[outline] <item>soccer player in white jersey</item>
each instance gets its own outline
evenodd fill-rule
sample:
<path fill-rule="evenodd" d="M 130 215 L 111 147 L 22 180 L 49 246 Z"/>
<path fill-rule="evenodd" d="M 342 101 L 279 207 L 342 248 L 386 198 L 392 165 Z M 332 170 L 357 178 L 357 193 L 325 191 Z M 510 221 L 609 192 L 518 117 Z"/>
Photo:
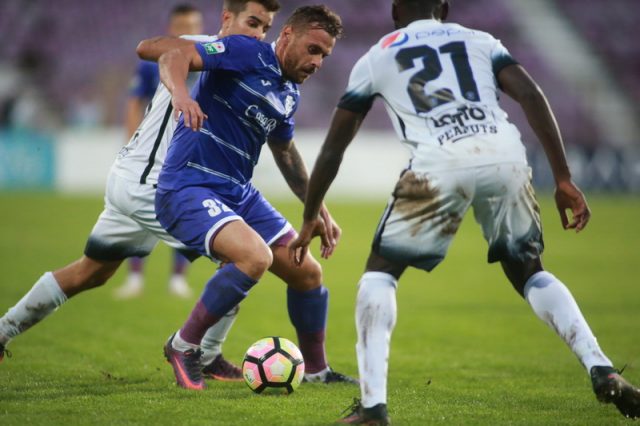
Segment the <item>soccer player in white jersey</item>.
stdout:
<path fill-rule="evenodd" d="M 541 320 L 548 324 L 570 348 L 590 375 L 596 396 L 600 401 L 614 404 L 623 415 L 634 418 L 640 417 L 640 391 L 625 380 L 602 351 L 570 292 L 560 280 L 543 269 L 540 258 L 543 248 L 539 209 L 530 182 L 531 176 L 518 130 L 509 121 L 497 103 L 498 87 L 520 104 L 546 152 L 556 183 L 555 199 L 564 229 L 580 231 L 588 224 L 590 212 L 583 194 L 571 180 L 559 129 L 545 96 L 531 77 L 510 55 L 500 42 L 486 33 L 443 22 L 448 12 L 447 0 L 394 0 L 392 9 L 397 31 L 383 37 L 354 66 L 346 92 L 339 104 L 311 177 L 305 205 L 304 222 L 298 239 L 290 245 L 291 254 L 297 262 L 304 259 L 324 196 L 337 173 L 344 151 L 356 133 L 376 95 L 384 99 L 398 136 L 411 152 L 411 161 L 399 180 L 376 232 L 366 270 L 360 281 L 356 304 L 357 354 L 361 384 L 361 399 L 341 422 L 351 424 L 389 424 L 387 409 L 387 364 L 391 334 L 396 322 L 396 282 L 408 265 L 430 271 L 443 259 L 465 213 L 471 207 L 489 245 L 488 262 L 500 262 L 508 279 Z"/>
<path fill-rule="evenodd" d="M 157 179 L 177 122 L 172 117 L 171 96 L 164 86 L 160 84 L 153 99 L 151 107 L 129 144 L 121 150 L 108 176 L 105 198 L 105 208 L 94 227 L 88 239 L 84 255 L 78 260 L 60 269 L 46 273 L 37 281 L 29 292 L 0 319 L 0 362 L 3 358 L 10 340 L 45 318 L 71 297 L 83 291 L 103 285 L 116 271 L 126 257 L 148 255 L 160 239 L 177 250 L 183 250 L 186 256 L 193 259 L 199 257 L 168 234 L 157 221 L 154 206 Z M 278 0 L 224 0 L 220 37 L 239 33 L 262 41 L 272 24 L 273 18 L 280 7 Z M 235 318 L 237 307 L 209 330 L 202 341 L 203 358 L 203 376 L 220 380 L 242 381 L 241 371 L 222 357 L 221 346 Z M 198 36 L 196 40 L 212 41 L 217 36 Z"/>
<path fill-rule="evenodd" d="M 156 63 L 148 61 L 140 61 L 131 84 L 125 110 L 125 124 L 126 136 L 129 141 L 138 130 L 147 109 L 158 87 L 160 80 L 158 67 Z M 198 35 L 203 33 L 203 15 L 199 9 L 187 3 L 174 6 L 169 14 L 168 35 L 175 37 L 186 35 Z M 144 270 L 145 258 L 135 256 L 128 259 L 129 272 L 125 281 L 115 292 L 116 297 L 124 299 L 136 297 L 142 294 L 144 287 Z M 173 249 L 172 273 L 169 280 L 168 291 L 177 297 L 188 298 L 192 297 L 192 291 L 186 280 L 186 272 L 189 262 L 177 249 Z M 159 127 L 152 132 L 155 136 L 159 131 Z M 197 80 L 197 73 L 193 74 L 193 81 Z"/>

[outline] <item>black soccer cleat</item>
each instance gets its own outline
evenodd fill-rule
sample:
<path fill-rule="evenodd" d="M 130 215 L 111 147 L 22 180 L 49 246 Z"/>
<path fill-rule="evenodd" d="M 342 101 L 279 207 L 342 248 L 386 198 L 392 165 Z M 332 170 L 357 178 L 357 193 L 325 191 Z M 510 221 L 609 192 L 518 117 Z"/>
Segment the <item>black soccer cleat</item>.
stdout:
<path fill-rule="evenodd" d="M 640 389 L 636 388 L 621 376 L 622 371 L 618 371 L 612 367 L 604 366 L 595 366 L 591 368 L 590 373 L 594 392 L 598 400 L 603 403 L 613 403 L 617 408 L 625 417 L 633 419 L 640 418 Z"/>
<path fill-rule="evenodd" d="M 388 415 L 386 404 L 381 403 L 369 408 L 364 408 L 359 399 L 354 398 L 353 404 L 342 413 L 349 412 L 346 416 L 338 420 L 337 423 L 342 424 L 357 424 L 373 426 L 384 426 L 392 424 Z"/>
<path fill-rule="evenodd" d="M 220 353 L 212 362 L 203 367 L 202 372 L 203 376 L 206 378 L 212 379 L 220 381 L 235 382 L 243 381 L 244 379 L 241 369 L 225 359 Z"/>
<path fill-rule="evenodd" d="M 359 380 L 343 374 L 330 369 L 330 370 L 326 375 L 322 383 L 328 384 L 335 383 L 343 383 L 350 384 L 359 385 Z"/>
<path fill-rule="evenodd" d="M 0 344 L 0 362 L 2 362 L 4 358 L 4 357 L 6 353 L 7 358 L 11 358 L 12 356 L 12 355 L 10 351 L 6 349 L 4 344 Z"/>
<path fill-rule="evenodd" d="M 303 379 L 303 383 L 322 383 L 326 384 L 343 383 L 348 384 L 359 385 L 359 380 L 335 371 L 329 367 L 329 371 L 325 375 L 321 377 L 313 378 L 309 380 L 306 375 Z"/>

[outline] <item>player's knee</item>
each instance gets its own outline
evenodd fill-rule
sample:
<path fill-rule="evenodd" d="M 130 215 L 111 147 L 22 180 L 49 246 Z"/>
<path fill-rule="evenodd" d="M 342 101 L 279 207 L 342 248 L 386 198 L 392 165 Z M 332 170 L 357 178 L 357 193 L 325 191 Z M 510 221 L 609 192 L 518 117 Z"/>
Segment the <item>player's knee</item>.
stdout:
<path fill-rule="evenodd" d="M 270 267 L 273 261 L 273 256 L 268 247 L 265 244 L 264 247 L 260 246 L 248 251 L 245 257 L 240 261 L 236 262 L 236 266 L 246 274 L 255 279 L 259 279 Z"/>
<path fill-rule="evenodd" d="M 532 259 L 510 259 L 501 261 L 501 265 L 507 277 L 517 292 L 524 298 L 524 289 L 527 282 L 531 276 L 543 270 L 542 264 L 539 257 Z"/>
<path fill-rule="evenodd" d="M 321 286 L 323 277 L 322 273 L 322 269 L 319 263 L 313 258 L 312 261 L 308 262 L 303 270 L 303 274 L 300 281 L 299 290 L 311 290 Z"/>

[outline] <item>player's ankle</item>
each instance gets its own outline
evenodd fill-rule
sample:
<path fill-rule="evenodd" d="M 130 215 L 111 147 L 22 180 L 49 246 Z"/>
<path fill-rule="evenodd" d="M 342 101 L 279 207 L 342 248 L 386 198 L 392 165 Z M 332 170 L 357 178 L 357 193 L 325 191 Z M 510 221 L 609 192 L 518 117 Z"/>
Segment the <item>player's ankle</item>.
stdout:
<path fill-rule="evenodd" d="M 201 349 L 199 345 L 190 343 L 181 338 L 179 330 L 175 334 L 171 343 L 172 348 L 177 351 L 181 352 L 185 352 L 192 349 L 195 350 Z"/>

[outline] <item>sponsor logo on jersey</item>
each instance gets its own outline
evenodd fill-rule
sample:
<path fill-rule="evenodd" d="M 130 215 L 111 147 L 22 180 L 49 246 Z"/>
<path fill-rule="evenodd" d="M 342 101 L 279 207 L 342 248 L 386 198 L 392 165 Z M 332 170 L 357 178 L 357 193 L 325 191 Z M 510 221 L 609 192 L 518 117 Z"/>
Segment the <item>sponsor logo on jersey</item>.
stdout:
<path fill-rule="evenodd" d="M 208 43 L 204 43 L 203 46 L 205 50 L 208 55 L 213 55 L 217 54 L 222 53 L 225 51 L 225 47 L 224 43 L 220 42 L 212 42 Z"/>
<path fill-rule="evenodd" d="M 381 45 L 383 49 L 392 47 L 396 47 L 405 44 L 409 39 L 409 35 L 401 31 L 392 34 L 383 39 Z"/>
<path fill-rule="evenodd" d="M 462 139 L 480 134 L 496 134 L 498 130 L 492 112 L 476 105 L 464 105 L 445 112 L 436 117 L 429 117 L 430 126 L 437 135 L 437 138 L 440 145 L 446 142 L 456 142 Z"/>
<path fill-rule="evenodd" d="M 277 125 L 277 119 L 269 117 L 262 112 L 257 105 L 250 105 L 245 111 L 245 116 L 254 120 L 262 127 L 265 132 L 269 133 L 275 129 Z"/>
<path fill-rule="evenodd" d="M 476 106 L 463 105 L 462 107 L 459 107 L 452 111 L 442 114 L 436 118 L 429 118 L 435 128 L 441 128 L 450 125 L 456 125 L 463 126 L 473 121 L 480 122 L 484 121 L 490 114 L 481 108 Z"/>
<path fill-rule="evenodd" d="M 295 104 L 295 100 L 291 95 L 287 95 L 285 102 L 285 116 L 290 116 L 293 111 Z"/>

